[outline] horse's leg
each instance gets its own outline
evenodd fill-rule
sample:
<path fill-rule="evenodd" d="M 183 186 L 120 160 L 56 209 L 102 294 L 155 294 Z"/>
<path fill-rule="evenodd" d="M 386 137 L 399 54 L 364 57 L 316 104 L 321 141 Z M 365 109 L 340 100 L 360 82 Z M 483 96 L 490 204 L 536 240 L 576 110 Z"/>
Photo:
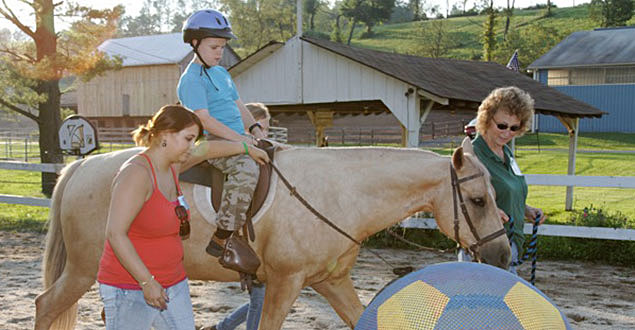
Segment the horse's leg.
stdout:
<path fill-rule="evenodd" d="M 343 321 L 352 329 L 359 319 L 364 309 L 354 288 L 354 286 L 349 274 L 336 279 L 331 279 L 312 285 L 315 290 L 327 299 L 329 303 L 334 309 Z"/>
<path fill-rule="evenodd" d="M 293 303 L 299 295 L 303 285 L 304 275 L 296 274 L 283 276 L 270 272 L 275 276 L 269 276 L 266 284 L 265 297 L 262 316 L 260 322 L 259 329 L 268 330 L 281 329 L 283 323 Z"/>
<path fill-rule="evenodd" d="M 82 296 L 95 282 L 95 274 L 88 274 L 67 263 L 61 276 L 44 292 L 37 297 L 35 302 L 36 306 L 35 329 L 48 330 L 57 318 L 60 317 L 60 322 L 56 324 L 56 329 L 72 329 L 75 322 L 77 311 L 74 305 Z"/>

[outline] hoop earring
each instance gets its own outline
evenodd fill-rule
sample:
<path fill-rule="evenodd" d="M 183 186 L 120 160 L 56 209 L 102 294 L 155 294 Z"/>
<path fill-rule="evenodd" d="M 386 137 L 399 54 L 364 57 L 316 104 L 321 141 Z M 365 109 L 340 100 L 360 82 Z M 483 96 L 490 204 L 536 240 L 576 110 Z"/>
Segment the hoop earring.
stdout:
<path fill-rule="evenodd" d="M 162 147 L 166 147 L 167 145 L 166 141 L 164 140 L 161 145 Z"/>

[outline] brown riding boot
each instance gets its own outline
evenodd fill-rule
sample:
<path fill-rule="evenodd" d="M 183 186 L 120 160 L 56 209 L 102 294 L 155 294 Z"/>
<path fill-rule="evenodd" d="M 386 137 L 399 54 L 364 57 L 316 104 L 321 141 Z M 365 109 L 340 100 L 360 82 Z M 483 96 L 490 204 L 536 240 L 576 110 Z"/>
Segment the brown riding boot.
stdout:
<path fill-rule="evenodd" d="M 215 257 L 219 257 L 222 256 L 224 250 L 226 239 L 222 239 L 216 236 L 217 235 L 212 235 L 212 237 L 207 247 L 206 248 L 206 252 L 211 255 Z"/>

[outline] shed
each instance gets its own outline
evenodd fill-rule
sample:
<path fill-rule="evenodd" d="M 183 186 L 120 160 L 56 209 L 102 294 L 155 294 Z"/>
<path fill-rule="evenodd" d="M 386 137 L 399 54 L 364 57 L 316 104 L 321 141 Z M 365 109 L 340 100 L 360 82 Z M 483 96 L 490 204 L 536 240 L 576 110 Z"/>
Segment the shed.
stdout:
<path fill-rule="evenodd" d="M 496 87 L 516 86 L 530 93 L 535 101 L 536 113 L 554 116 L 566 127 L 570 134 L 569 174 L 575 173 L 575 158 L 579 118 L 602 117 L 603 111 L 496 63 L 457 60 L 442 58 L 427 58 L 358 48 L 305 36 L 295 36 L 285 43 L 271 42 L 229 69 L 235 81 L 242 99 L 246 102 L 264 102 L 272 113 L 298 112 L 307 114 L 315 127 L 319 142 L 324 128 L 332 124 L 334 114 L 391 112 L 402 125 L 402 144 L 412 147 L 419 146 L 419 131 L 432 109 L 449 111 L 463 109 L 476 111 L 481 101 Z M 567 205 L 573 194 L 568 193 Z"/>
<path fill-rule="evenodd" d="M 534 72 L 534 78 L 544 84 L 554 88 L 561 92 L 609 113 L 600 120 L 581 120 L 580 130 L 587 132 L 635 132 L 635 62 L 635 27 L 617 27 L 574 32 L 545 54 L 527 67 Z M 537 121 L 541 131 L 558 131 L 562 129 L 558 122 L 552 118 L 540 116 Z"/>
<path fill-rule="evenodd" d="M 183 42 L 181 33 L 166 34 L 110 39 L 101 44 L 98 49 L 112 57 L 118 56 L 123 60 L 121 69 L 116 71 L 109 71 L 104 75 L 79 84 L 77 93 L 78 107 L 78 114 L 87 117 L 99 127 L 132 127 L 145 122 L 155 112 L 163 105 L 177 102 L 176 87 L 181 74 L 193 57 L 193 52 L 191 46 Z M 241 59 L 231 48 L 227 46 L 220 64 L 228 68 Z"/>
<path fill-rule="evenodd" d="M 273 42 L 268 44 L 230 68 L 242 99 L 247 102 L 256 101 L 267 104 L 272 113 L 296 112 L 307 113 L 313 121 L 318 133 L 329 124 L 335 113 L 364 113 L 391 112 L 401 124 L 404 134 L 404 144 L 413 147 L 418 146 L 419 129 L 432 109 L 443 110 L 477 109 L 480 102 L 493 88 L 513 85 L 528 91 L 535 100 L 536 112 L 556 116 L 574 129 L 578 118 L 601 117 L 602 111 L 495 63 L 457 60 L 441 58 L 427 58 L 358 48 L 305 36 L 295 36 L 285 43 Z"/>

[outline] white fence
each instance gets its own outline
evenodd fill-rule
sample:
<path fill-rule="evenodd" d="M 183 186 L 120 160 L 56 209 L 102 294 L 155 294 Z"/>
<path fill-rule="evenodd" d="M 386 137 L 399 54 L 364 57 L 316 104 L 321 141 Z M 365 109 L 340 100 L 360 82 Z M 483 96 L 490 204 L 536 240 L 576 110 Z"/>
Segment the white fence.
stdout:
<path fill-rule="evenodd" d="M 579 176 L 557 175 L 527 174 L 526 179 L 528 184 L 535 185 L 594 187 L 635 188 L 635 177 L 601 176 Z M 593 227 L 558 225 L 540 225 L 538 235 L 551 236 L 574 237 L 584 238 L 635 241 L 635 229 L 620 229 L 600 227 Z M 46 164 L 15 162 L 0 162 L 0 169 L 13 170 L 22 170 L 44 172 L 59 173 L 66 164 Z M 0 194 L 0 203 L 11 204 L 19 204 L 35 206 L 50 207 L 50 199 Z M 435 220 L 431 218 L 424 218 L 412 217 L 401 222 L 401 226 L 405 228 L 437 229 Z M 524 229 L 525 234 L 532 234 L 532 224 L 525 224 Z"/>
<path fill-rule="evenodd" d="M 0 169 L 11 170 L 21 170 L 54 173 L 59 173 L 66 164 L 52 164 L 32 163 L 9 161 L 2 161 L 0 164 Z M 18 204 L 35 206 L 50 207 L 50 199 L 45 198 L 29 197 L 10 195 L 0 194 L 0 203 L 11 204 Z"/>
<path fill-rule="evenodd" d="M 603 176 L 581 176 L 559 175 L 531 174 L 526 174 L 525 177 L 528 185 L 567 186 L 588 187 L 625 188 L 631 188 L 635 189 L 635 177 Z M 619 229 L 599 227 L 569 226 L 565 225 L 540 225 L 538 231 L 538 235 L 551 236 L 574 237 L 600 239 L 621 240 L 635 241 L 635 229 Z M 403 228 L 437 229 L 435 220 L 431 218 L 420 218 L 415 217 L 404 220 L 401 224 Z M 524 231 L 527 235 L 532 233 L 532 224 L 525 224 Z"/>

